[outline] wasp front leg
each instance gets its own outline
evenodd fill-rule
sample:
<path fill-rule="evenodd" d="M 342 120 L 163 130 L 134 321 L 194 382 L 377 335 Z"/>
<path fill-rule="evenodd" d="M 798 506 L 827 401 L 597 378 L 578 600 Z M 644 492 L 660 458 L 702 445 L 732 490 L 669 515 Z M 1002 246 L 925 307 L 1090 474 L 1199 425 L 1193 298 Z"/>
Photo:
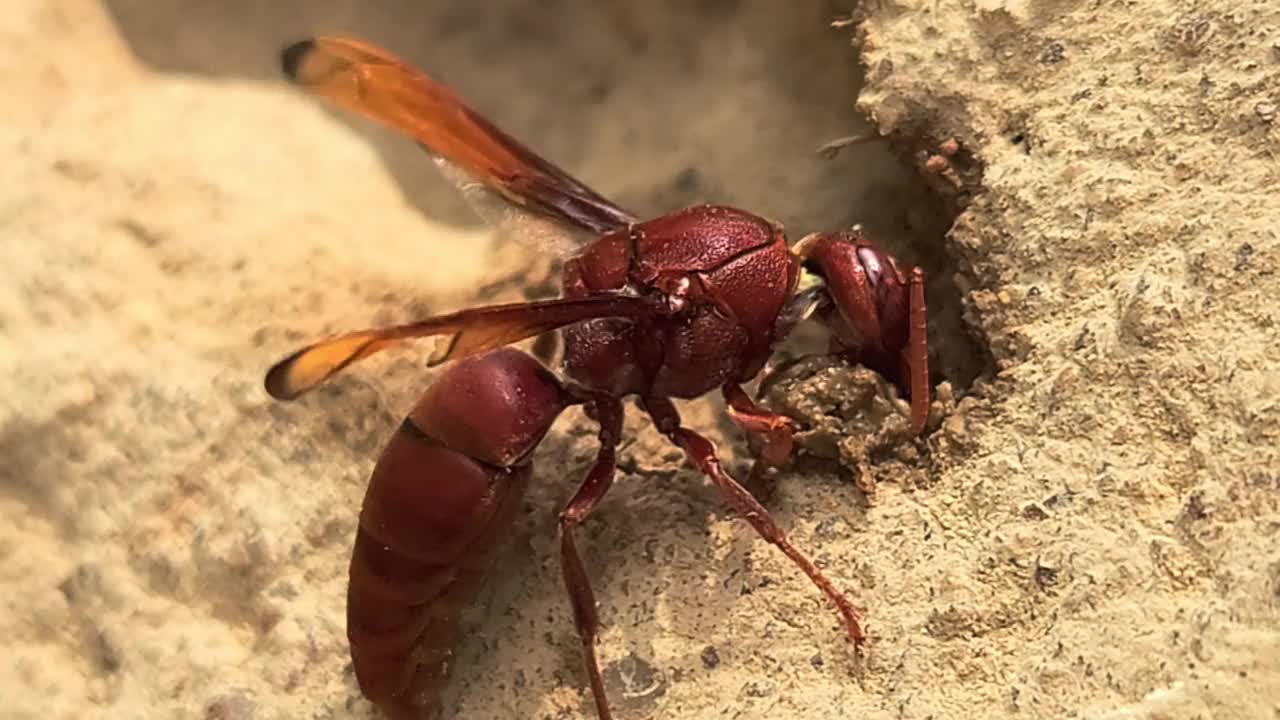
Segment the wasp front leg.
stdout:
<path fill-rule="evenodd" d="M 789 460 L 793 450 L 795 432 L 800 429 L 798 424 L 790 418 L 763 408 L 754 403 L 738 383 L 726 383 L 722 388 L 722 393 L 727 404 L 731 418 L 745 431 L 761 438 L 765 442 L 758 458 L 768 467 L 780 467 Z"/>

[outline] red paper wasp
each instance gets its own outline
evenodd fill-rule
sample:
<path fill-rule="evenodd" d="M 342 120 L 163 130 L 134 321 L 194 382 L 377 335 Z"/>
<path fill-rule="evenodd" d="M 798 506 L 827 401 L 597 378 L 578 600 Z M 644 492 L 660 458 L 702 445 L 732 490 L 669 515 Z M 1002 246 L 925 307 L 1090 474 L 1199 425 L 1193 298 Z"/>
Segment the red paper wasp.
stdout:
<path fill-rule="evenodd" d="M 913 430 L 923 430 L 929 405 L 923 272 L 913 267 L 905 278 L 893 259 L 855 232 L 813 234 L 790 249 L 780 225 L 732 207 L 695 206 L 642 222 L 498 129 L 425 74 L 381 49 L 350 38 L 324 37 L 293 44 L 283 52 L 284 71 L 300 88 L 416 139 L 477 206 L 507 232 L 563 259 L 562 298 L 468 309 L 399 326 L 359 331 L 315 343 L 278 362 L 266 376 L 266 388 L 276 399 L 296 398 L 356 361 L 409 339 L 438 335 L 444 339 L 432 364 L 455 361 L 437 377 L 381 455 L 368 485 L 350 568 L 347 635 L 361 692 L 394 717 L 419 717 L 435 705 L 459 631 L 459 616 L 493 562 L 494 548 L 508 530 L 531 475 L 530 456 L 559 413 L 579 403 L 599 425 L 600 449 L 584 480 L 559 517 L 561 560 L 599 718 L 612 717 L 594 651 L 597 623 L 594 599 L 573 533 L 609 489 L 614 473 L 626 397 L 631 397 L 754 530 L 788 556 L 834 604 L 854 644 L 864 637 L 856 609 L 789 540 L 764 508 L 721 467 L 711 441 L 684 425 L 670 398 L 693 398 L 718 389 L 743 430 L 763 437 L 762 460 L 779 465 L 791 454 L 794 422 L 756 405 L 741 387 L 760 372 L 777 344 L 797 323 L 814 313 L 832 329 L 837 351 L 882 373 L 910 397 Z M 564 338 L 563 378 L 508 344 L 557 330 Z M 826 281 L 801 288 L 802 266 Z"/>

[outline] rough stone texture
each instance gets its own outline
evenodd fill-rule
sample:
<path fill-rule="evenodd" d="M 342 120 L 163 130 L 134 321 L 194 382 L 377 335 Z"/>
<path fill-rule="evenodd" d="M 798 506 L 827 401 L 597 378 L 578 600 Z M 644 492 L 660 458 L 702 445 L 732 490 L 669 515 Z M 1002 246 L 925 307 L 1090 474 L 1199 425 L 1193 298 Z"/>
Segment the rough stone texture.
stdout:
<path fill-rule="evenodd" d="M 809 459 L 778 475 L 769 505 L 792 536 L 865 609 L 874 642 L 862 658 L 851 656 L 818 593 L 752 533 L 634 416 L 619 483 L 581 533 L 605 625 L 600 650 L 618 718 L 1274 717 L 1280 710 L 1280 337 L 1276 327 L 1280 214 L 1280 12 L 1273 3 L 875 2 L 862 9 L 868 84 L 859 101 L 941 194 L 936 203 L 878 147 L 853 147 L 832 162 L 813 158 L 812 147 L 855 131 L 856 53 L 825 25 L 829 3 L 594 3 L 287 3 L 28 0 L 6 10 L 0 65 L 7 100 L 0 111 L 0 240 L 6 282 L 0 284 L 0 628 L 7 640 L 0 676 L 5 717 L 371 718 L 348 667 L 343 624 L 346 563 L 363 484 L 382 443 L 426 382 L 425 347 L 374 360 L 298 404 L 271 403 L 260 388 L 265 366 L 316 335 L 474 303 L 476 287 L 530 261 L 520 248 L 491 240 L 409 145 L 330 113 L 276 83 L 275 49 L 315 30 L 364 33 L 440 73 L 512 132 L 624 203 L 648 213 L 702 199 L 735 202 L 785 221 L 795 234 L 860 220 L 906 258 L 930 268 L 937 365 L 960 399 L 928 439 L 884 455 L 851 453 L 881 481 L 872 505 L 835 463 Z M 554 513 L 591 457 L 590 423 L 570 412 L 540 451 L 538 483 L 497 579 L 472 617 L 447 702 L 466 718 L 584 718 L 592 711 L 554 551 Z M 747 457 L 707 404 L 689 404 L 686 419 L 733 447 Z M 946 240 L 932 230 L 951 205 L 965 208 Z M 998 373 L 968 387 L 989 346 Z"/>

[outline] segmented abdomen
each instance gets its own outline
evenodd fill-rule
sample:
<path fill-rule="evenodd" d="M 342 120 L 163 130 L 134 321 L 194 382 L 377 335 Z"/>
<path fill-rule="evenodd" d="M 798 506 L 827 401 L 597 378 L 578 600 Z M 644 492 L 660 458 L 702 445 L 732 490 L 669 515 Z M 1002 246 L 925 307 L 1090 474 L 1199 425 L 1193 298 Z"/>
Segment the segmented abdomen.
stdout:
<path fill-rule="evenodd" d="M 395 720 L 435 717 L 439 696 L 460 631 L 460 615 L 473 600 L 494 561 L 495 550 L 514 520 L 530 478 L 529 455 L 568 401 L 556 378 L 530 357 L 513 350 L 501 350 L 456 362 L 435 382 L 389 442 L 374 468 L 363 504 L 351 562 L 348 592 L 348 636 L 354 669 L 362 693 Z"/>

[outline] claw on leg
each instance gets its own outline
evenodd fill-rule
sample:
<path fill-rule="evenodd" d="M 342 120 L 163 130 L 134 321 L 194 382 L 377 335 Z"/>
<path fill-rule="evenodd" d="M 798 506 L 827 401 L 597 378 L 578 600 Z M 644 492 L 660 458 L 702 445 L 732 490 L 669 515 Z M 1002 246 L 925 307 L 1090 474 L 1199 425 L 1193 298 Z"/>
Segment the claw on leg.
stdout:
<path fill-rule="evenodd" d="M 778 467 L 784 465 L 789 459 L 793 451 L 793 435 L 799 428 L 795 422 L 786 416 L 769 411 L 755 404 L 738 383 L 727 383 L 721 389 L 729 409 L 730 415 L 736 423 L 746 431 L 762 437 L 765 443 L 759 457 L 767 466 Z"/>

